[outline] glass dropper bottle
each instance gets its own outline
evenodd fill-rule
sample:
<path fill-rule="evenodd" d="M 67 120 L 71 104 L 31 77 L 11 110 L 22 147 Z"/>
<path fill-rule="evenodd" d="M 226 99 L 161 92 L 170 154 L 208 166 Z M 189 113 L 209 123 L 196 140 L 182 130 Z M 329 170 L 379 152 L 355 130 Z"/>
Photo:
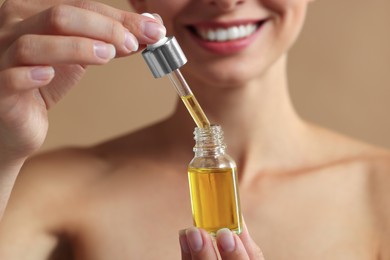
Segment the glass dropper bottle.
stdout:
<path fill-rule="evenodd" d="M 167 75 L 173 84 L 177 92 L 191 115 L 197 126 L 194 131 L 196 143 L 194 148 L 195 156 L 191 161 L 188 167 L 188 172 L 191 200 L 193 220 L 196 227 L 204 229 L 214 236 L 218 230 L 225 227 L 238 234 L 242 232 L 242 224 L 240 204 L 239 200 L 237 174 L 236 165 L 233 159 L 225 152 L 226 146 L 223 140 L 223 132 L 220 126 L 215 125 L 211 125 L 184 78 L 179 70 L 187 61 L 185 56 L 174 36 L 169 37 L 165 37 L 156 43 L 148 46 L 142 53 L 143 57 L 155 78 L 159 78 Z"/>
<path fill-rule="evenodd" d="M 187 60 L 175 37 L 171 36 L 162 38 L 161 40 L 154 44 L 148 45 L 146 49 L 142 53 L 142 54 L 154 77 L 159 78 L 167 75 L 173 84 L 176 90 L 196 124 L 200 128 L 206 128 L 210 126 L 210 123 L 195 97 L 186 81 L 182 75 L 179 69 L 181 67 L 187 62 Z"/>

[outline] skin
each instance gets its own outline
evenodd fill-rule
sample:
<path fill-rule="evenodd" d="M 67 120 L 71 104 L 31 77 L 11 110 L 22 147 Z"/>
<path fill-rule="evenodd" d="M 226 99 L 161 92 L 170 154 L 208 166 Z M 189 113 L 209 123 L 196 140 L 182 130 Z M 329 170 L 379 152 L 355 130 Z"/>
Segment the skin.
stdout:
<path fill-rule="evenodd" d="M 129 30 L 140 44 L 151 43 L 157 39 L 146 38 L 142 22 L 160 23 L 152 19 L 114 9 L 91 2 L 81 2 L 25 1 L 7 1 L 0 11 L 1 52 L 4 58 L 0 65 L 0 97 L 0 151 L 3 156 L 0 162 L 2 205 L 6 202 L 14 180 L 18 177 L 0 226 L 0 259 L 179 259 L 216 259 L 219 253 L 223 259 L 264 259 L 291 259 L 390 259 L 390 207 L 390 155 L 388 151 L 359 142 L 309 123 L 297 115 L 289 99 L 286 72 L 287 53 L 300 31 L 308 4 L 308 0 L 169 0 L 131 1 L 137 12 L 160 13 L 169 33 L 176 36 L 189 60 L 182 71 L 210 120 L 223 126 L 228 152 L 237 161 L 242 211 L 248 228 L 239 237 L 223 230 L 218 233 L 215 244 L 203 230 L 189 228 L 192 224 L 186 167 L 192 156 L 192 133 L 194 125 L 184 107 L 179 103 L 172 117 L 144 129 L 86 148 L 66 148 L 28 158 L 42 143 L 47 131 L 47 109 L 54 105 L 80 79 L 88 64 L 104 64 L 112 58 L 100 59 L 93 54 L 93 43 L 97 40 L 112 44 L 116 50 L 116 58 L 132 54 L 123 47 L 125 29 Z M 247 48 L 236 54 L 223 56 L 209 53 L 196 44 L 186 27 L 205 20 L 224 22 L 247 18 L 268 19 L 259 37 Z M 38 32 L 60 39 L 55 47 L 47 49 L 48 38 L 40 36 L 34 47 L 52 51 L 40 60 L 34 48 L 28 48 L 30 34 Z M 31 80 L 31 69 L 45 65 L 56 70 L 39 82 Z M 88 27 L 87 18 L 118 29 L 98 31 L 99 26 Z M 67 40 L 81 41 L 82 51 L 70 49 Z M 70 24 L 55 20 L 63 13 L 74 16 Z M 228 239 L 234 240 L 234 250 L 225 250 Z M 76 6 L 78 10 L 67 13 L 69 6 Z M 47 15 L 53 19 L 40 23 Z M 200 241 L 202 245 L 198 251 L 195 243 Z M 60 76 L 68 74 L 67 80 Z M 103 35 L 108 31 L 115 34 Z"/>

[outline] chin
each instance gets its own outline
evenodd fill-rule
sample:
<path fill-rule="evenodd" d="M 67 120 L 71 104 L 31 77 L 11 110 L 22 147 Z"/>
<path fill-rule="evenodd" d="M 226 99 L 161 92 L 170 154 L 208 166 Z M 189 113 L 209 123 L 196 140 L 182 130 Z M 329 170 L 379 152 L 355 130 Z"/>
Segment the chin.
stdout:
<path fill-rule="evenodd" d="M 185 77 L 199 85 L 203 84 L 209 86 L 221 87 L 225 88 L 230 87 L 241 87 L 246 85 L 263 75 L 267 66 L 260 59 L 255 60 L 251 58 L 247 59 L 243 59 L 231 58 L 231 60 L 224 59 L 222 60 L 216 60 L 205 62 L 197 62 L 195 56 L 193 61 L 189 60 L 188 64 L 180 69 L 186 74 Z"/>
<path fill-rule="evenodd" d="M 247 69 L 243 69 L 238 66 L 234 66 L 233 68 L 223 67 L 225 68 L 216 67 L 214 68 L 209 65 L 206 67 L 198 68 L 198 69 L 189 67 L 191 66 L 186 67 L 183 71 L 188 79 L 198 85 L 203 85 L 216 87 L 223 88 L 234 88 L 244 86 L 250 82 L 257 77 L 256 73 L 251 71 Z"/>

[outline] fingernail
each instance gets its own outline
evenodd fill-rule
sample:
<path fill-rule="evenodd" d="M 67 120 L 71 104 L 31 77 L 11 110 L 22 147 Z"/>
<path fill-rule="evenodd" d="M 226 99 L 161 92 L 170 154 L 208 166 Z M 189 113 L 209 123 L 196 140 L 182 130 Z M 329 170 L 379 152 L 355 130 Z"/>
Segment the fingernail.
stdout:
<path fill-rule="evenodd" d="M 157 22 L 148 21 L 144 21 L 142 27 L 144 35 L 152 40 L 159 40 L 164 37 L 165 37 L 166 33 L 166 28 L 162 25 L 156 21 Z"/>
<path fill-rule="evenodd" d="M 190 253 L 189 247 L 187 241 L 185 230 L 180 230 L 179 233 L 179 242 L 182 250 L 186 253 Z"/>
<path fill-rule="evenodd" d="M 198 228 L 194 227 L 192 227 L 186 230 L 186 235 L 189 246 L 190 247 L 192 251 L 197 252 L 201 251 L 201 250 L 203 247 L 203 240 L 200 232 Z"/>
<path fill-rule="evenodd" d="M 155 13 L 154 13 L 151 15 L 155 18 L 154 19 L 158 20 L 162 25 L 163 23 L 163 22 L 162 18 L 159 14 Z"/>
<path fill-rule="evenodd" d="M 144 12 L 146 13 L 142 13 L 141 15 L 154 19 L 156 18 L 152 15 L 154 14 L 148 13 Z"/>
<path fill-rule="evenodd" d="M 137 51 L 139 46 L 138 41 L 133 34 L 132 35 L 129 31 L 125 31 L 125 48 L 130 51 L 134 51 L 133 52 Z"/>
<path fill-rule="evenodd" d="M 95 54 L 97 57 L 102 59 L 107 60 L 111 59 L 115 57 L 116 53 L 115 47 L 111 44 L 107 44 L 102 42 L 95 42 L 94 45 L 94 50 Z"/>
<path fill-rule="evenodd" d="M 54 68 L 50 67 L 38 67 L 34 68 L 30 71 L 31 77 L 33 80 L 40 81 L 46 81 L 54 77 L 55 73 L 55 72 Z"/>
<path fill-rule="evenodd" d="M 226 228 L 225 228 L 218 230 L 216 235 L 217 241 L 221 248 L 226 252 L 230 252 L 234 251 L 235 247 L 235 242 L 232 231 Z"/>

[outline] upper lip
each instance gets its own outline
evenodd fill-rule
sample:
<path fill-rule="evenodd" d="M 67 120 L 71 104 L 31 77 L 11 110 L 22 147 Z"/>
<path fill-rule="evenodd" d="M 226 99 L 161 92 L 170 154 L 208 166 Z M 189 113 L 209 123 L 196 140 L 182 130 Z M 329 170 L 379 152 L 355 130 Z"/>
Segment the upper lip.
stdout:
<path fill-rule="evenodd" d="M 237 26 L 251 24 L 260 24 L 266 21 L 268 19 L 243 19 L 239 20 L 229 21 L 224 22 L 212 21 L 206 21 L 188 25 L 187 27 L 194 29 L 211 29 L 228 28 L 233 26 Z"/>

